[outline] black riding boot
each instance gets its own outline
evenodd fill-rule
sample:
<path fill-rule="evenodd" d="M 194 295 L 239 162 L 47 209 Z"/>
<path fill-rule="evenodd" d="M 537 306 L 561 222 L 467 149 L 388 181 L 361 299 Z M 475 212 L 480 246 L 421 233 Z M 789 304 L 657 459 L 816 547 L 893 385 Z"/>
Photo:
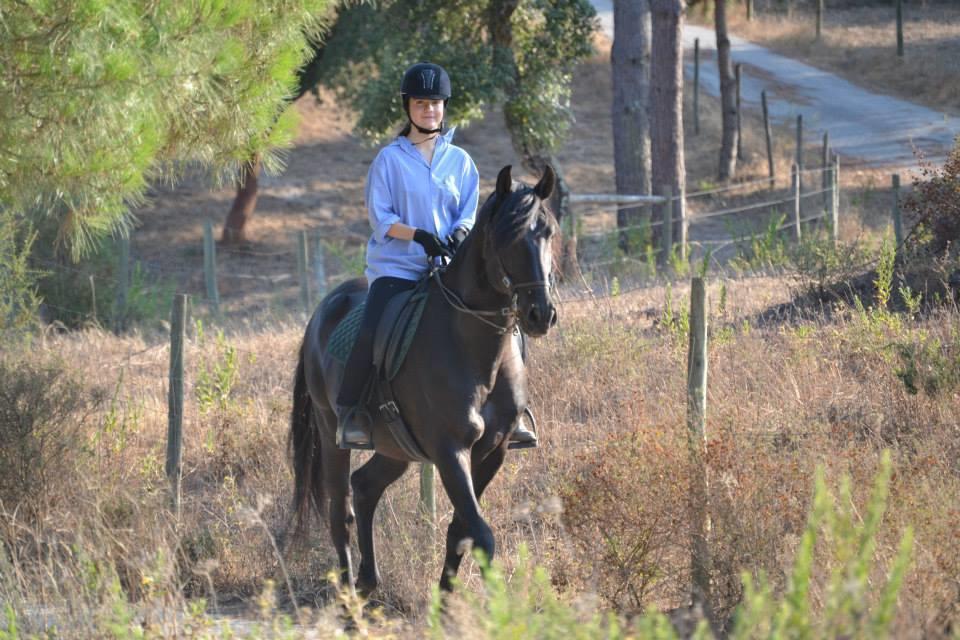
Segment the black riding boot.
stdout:
<path fill-rule="evenodd" d="M 414 287 L 417 282 L 393 277 L 382 277 L 375 280 L 371 285 L 366 299 L 364 312 L 357 338 L 346 364 L 343 378 L 336 402 L 337 406 L 336 411 L 338 419 L 337 444 L 342 449 L 373 449 L 373 444 L 370 432 L 372 417 L 365 406 L 360 406 L 363 400 L 362 396 L 373 368 L 373 346 L 376 329 L 384 308 L 391 297 L 395 294 Z"/>

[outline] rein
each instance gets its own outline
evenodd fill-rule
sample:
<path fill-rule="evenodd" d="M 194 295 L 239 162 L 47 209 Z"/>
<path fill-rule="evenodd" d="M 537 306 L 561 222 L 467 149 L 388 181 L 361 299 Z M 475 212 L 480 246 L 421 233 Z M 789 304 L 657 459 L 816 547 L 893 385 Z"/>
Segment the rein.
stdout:
<path fill-rule="evenodd" d="M 509 331 L 517 329 L 518 311 L 518 299 L 516 294 L 513 295 L 511 307 L 505 307 L 497 311 L 476 310 L 468 307 L 453 290 L 444 285 L 439 275 L 441 270 L 437 269 L 433 271 L 431 275 L 436 282 L 447 303 L 456 310 L 471 316 L 496 330 L 499 335 L 504 335 Z M 506 317 L 508 322 L 505 326 L 487 319 L 489 317 Z"/>

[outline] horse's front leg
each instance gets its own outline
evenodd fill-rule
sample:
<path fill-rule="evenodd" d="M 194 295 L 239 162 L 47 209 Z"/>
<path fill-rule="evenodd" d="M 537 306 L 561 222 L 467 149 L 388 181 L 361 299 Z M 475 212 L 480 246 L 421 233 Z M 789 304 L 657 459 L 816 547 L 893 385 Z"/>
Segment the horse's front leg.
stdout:
<path fill-rule="evenodd" d="M 358 543 L 361 557 L 356 586 L 361 595 L 368 596 L 379 586 L 380 579 L 376 562 L 373 535 L 373 520 L 376 507 L 385 489 L 403 475 L 410 463 L 397 460 L 375 453 L 367 462 L 351 475 L 351 484 L 353 491 L 354 508 L 356 513 Z"/>
<path fill-rule="evenodd" d="M 493 560 L 495 544 L 492 531 L 479 513 L 479 498 L 503 463 L 506 447 L 505 442 L 482 460 L 470 460 L 466 449 L 453 456 L 442 464 L 438 462 L 437 467 L 454 508 L 454 518 L 448 527 L 444 565 L 440 583 L 441 590 L 452 591 L 452 581 L 456 576 L 463 557 L 464 547 L 463 543 L 466 538 L 472 539 L 474 547 L 483 550 L 489 562 Z"/>

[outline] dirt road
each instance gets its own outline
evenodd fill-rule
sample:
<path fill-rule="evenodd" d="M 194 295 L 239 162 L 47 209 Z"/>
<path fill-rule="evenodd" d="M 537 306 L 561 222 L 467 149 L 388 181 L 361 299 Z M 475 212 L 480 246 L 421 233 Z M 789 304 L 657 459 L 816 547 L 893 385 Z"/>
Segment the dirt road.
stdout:
<path fill-rule="evenodd" d="M 847 164 L 912 168 L 919 165 L 913 149 L 918 150 L 930 160 L 941 160 L 952 147 L 955 137 L 960 135 L 960 119 L 899 99 L 867 91 L 835 75 L 785 57 L 743 39 L 731 35 L 731 49 L 734 63 L 743 63 L 742 96 L 745 107 L 759 109 L 761 91 L 766 89 L 772 117 L 784 121 L 794 121 L 799 113 L 803 116 L 806 143 L 822 139 L 824 131 L 829 132 L 831 146 Z M 719 83 L 715 59 L 716 46 L 714 30 L 688 24 L 684 30 L 684 47 L 693 50 L 694 39 L 699 39 L 702 56 L 700 74 L 701 89 L 713 95 L 719 95 Z M 605 32 L 613 38 L 613 0 L 593 0 Z M 686 67 L 688 83 L 693 79 L 693 64 L 689 56 Z"/>

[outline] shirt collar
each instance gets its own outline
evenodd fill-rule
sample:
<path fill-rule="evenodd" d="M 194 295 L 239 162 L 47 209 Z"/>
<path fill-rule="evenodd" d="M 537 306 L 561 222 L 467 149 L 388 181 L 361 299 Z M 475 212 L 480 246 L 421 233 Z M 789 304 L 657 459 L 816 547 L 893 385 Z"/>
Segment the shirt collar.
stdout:
<path fill-rule="evenodd" d="M 434 156 L 443 152 L 448 145 L 452 144 L 453 138 L 456 130 L 456 126 L 452 126 L 444 133 L 440 134 L 437 138 Z M 423 158 L 411 142 L 407 136 L 397 136 L 394 141 L 394 144 L 398 144 L 405 151 L 422 161 Z"/>

